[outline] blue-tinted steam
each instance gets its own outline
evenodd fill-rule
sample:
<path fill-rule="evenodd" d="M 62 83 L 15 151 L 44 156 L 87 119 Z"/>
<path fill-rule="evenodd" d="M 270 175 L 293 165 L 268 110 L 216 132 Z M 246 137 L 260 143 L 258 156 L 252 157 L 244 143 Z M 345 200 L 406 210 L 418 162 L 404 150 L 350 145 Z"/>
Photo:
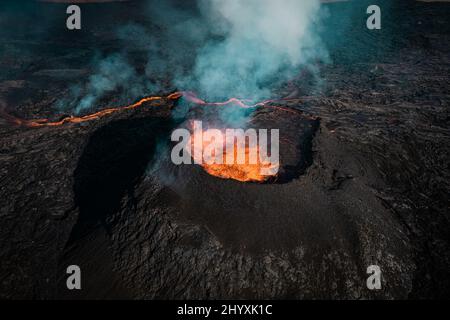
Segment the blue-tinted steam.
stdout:
<path fill-rule="evenodd" d="M 58 106 L 62 109 L 72 108 L 77 114 L 86 109 L 90 109 L 101 101 L 107 94 L 114 94 L 120 97 L 119 101 L 132 101 L 148 92 L 147 90 L 151 88 L 151 84 L 145 77 L 138 75 L 135 69 L 126 59 L 122 54 L 113 54 L 104 58 L 94 58 L 95 72 L 89 77 L 87 83 L 74 85 L 70 89 L 69 96 L 59 102 Z"/>
<path fill-rule="evenodd" d="M 202 0 L 202 11 L 212 29 L 221 39 L 208 41 L 199 51 L 194 69 L 190 75 L 183 79 L 177 79 L 176 83 L 182 87 L 194 87 L 201 95 L 210 99 L 218 99 L 236 96 L 259 100 L 270 96 L 270 89 L 274 83 L 285 80 L 294 74 L 298 72 L 298 67 L 310 64 L 313 59 L 322 58 L 326 56 L 315 30 L 316 24 L 319 18 L 320 4 L 318 0 L 210 0 Z"/>
<path fill-rule="evenodd" d="M 212 101 L 224 100 L 233 97 L 244 98 L 259 101 L 272 96 L 271 89 L 299 72 L 300 67 L 314 69 L 312 61 L 327 57 L 316 31 L 316 27 L 320 18 L 320 4 L 318 0 L 197 0 L 197 7 L 191 3 L 184 5 L 172 5 L 168 2 L 148 0 L 148 16 L 152 19 L 144 23 L 131 23 L 117 28 L 116 37 L 122 48 L 118 53 L 108 55 L 103 60 L 94 59 L 94 73 L 85 84 L 79 84 L 72 87 L 68 98 L 64 101 L 60 101 L 60 105 L 69 106 L 78 112 L 94 107 L 105 97 L 114 93 L 123 100 L 133 101 L 145 95 L 166 92 L 176 89 L 180 91 L 193 91 L 205 100 Z M 241 114 L 227 114 L 223 116 L 233 122 L 237 118 L 242 118 Z M 137 53 L 146 55 L 146 61 L 130 59 Z"/>
<path fill-rule="evenodd" d="M 99 62 L 97 73 L 91 76 L 87 85 L 88 94 L 81 99 L 78 104 L 76 110 L 77 112 L 90 107 L 100 98 L 106 93 L 112 92 L 116 90 L 120 90 L 121 94 L 125 94 L 129 98 L 135 97 L 144 93 L 142 82 L 137 80 L 138 77 L 135 71 L 123 57 L 119 55 L 113 55 Z"/>

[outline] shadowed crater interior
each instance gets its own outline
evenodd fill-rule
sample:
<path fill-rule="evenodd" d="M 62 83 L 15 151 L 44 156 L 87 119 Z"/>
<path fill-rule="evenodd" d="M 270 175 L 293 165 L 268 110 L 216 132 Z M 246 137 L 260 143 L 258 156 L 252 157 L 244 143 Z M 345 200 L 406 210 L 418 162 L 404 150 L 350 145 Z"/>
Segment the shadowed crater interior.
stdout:
<path fill-rule="evenodd" d="M 75 202 L 79 209 L 79 217 L 70 239 L 69 244 L 92 229 L 100 225 L 109 232 L 106 220 L 118 210 L 122 198 L 127 195 L 130 199 L 134 198 L 134 188 L 144 174 L 148 164 L 155 155 L 158 142 L 164 137 L 170 136 L 170 121 L 166 119 L 154 118 L 141 118 L 137 119 L 121 120 L 108 124 L 95 132 L 90 139 L 80 159 L 74 174 L 74 182 Z"/>

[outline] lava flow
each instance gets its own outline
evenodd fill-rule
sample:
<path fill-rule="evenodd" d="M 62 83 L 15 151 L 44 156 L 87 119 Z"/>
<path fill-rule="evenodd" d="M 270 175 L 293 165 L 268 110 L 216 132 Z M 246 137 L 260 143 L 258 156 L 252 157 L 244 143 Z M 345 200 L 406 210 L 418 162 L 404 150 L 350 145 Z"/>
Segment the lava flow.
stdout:
<path fill-rule="evenodd" d="M 270 103 L 277 100 L 268 100 L 254 104 L 245 104 L 246 100 L 232 98 L 224 102 L 207 102 L 199 98 L 193 92 L 175 92 L 165 97 L 159 96 L 154 96 L 146 97 L 131 105 L 107 108 L 94 113 L 82 116 L 69 116 L 57 121 L 51 121 L 45 118 L 41 119 L 35 119 L 29 120 L 16 117 L 0 109 L 0 114 L 3 118 L 11 123 L 16 125 L 35 128 L 40 127 L 52 127 L 61 126 L 65 124 L 72 123 L 76 124 L 95 120 L 123 110 L 135 109 L 141 107 L 148 102 L 163 100 L 177 100 L 182 97 L 191 103 L 201 106 L 226 106 L 230 105 L 242 108 L 252 108 L 266 106 Z M 288 112 L 299 113 L 300 111 L 293 109 L 277 106 L 269 106 L 272 108 L 276 108 Z M 279 99 L 285 101 L 290 101 L 287 99 Z"/>
<path fill-rule="evenodd" d="M 95 120 L 123 110 L 129 110 L 141 107 L 148 102 L 163 100 L 177 100 L 182 98 L 191 103 L 200 106 L 232 106 L 242 108 L 253 108 L 265 106 L 280 109 L 284 111 L 299 113 L 300 111 L 283 107 L 268 105 L 276 100 L 268 100 L 254 104 L 247 104 L 248 100 L 241 100 L 236 98 L 232 98 L 224 102 L 207 102 L 199 98 L 193 92 L 175 92 L 165 97 L 161 96 L 152 96 L 144 98 L 131 105 L 108 108 L 91 114 L 80 116 L 69 116 L 57 121 L 51 121 L 48 119 L 36 119 L 28 120 L 19 118 L 0 110 L 0 113 L 3 118 L 11 123 L 16 125 L 34 128 L 45 127 L 55 127 L 67 124 L 76 124 Z M 203 161 L 198 162 L 208 174 L 225 179 L 232 179 L 243 182 L 264 182 L 277 174 L 267 175 L 260 174 L 262 170 L 272 168 L 273 164 L 260 163 L 259 158 L 259 146 L 250 147 L 247 145 L 236 145 L 234 148 L 234 159 L 237 159 L 238 154 L 244 155 L 247 160 L 253 155 L 257 155 L 258 161 L 250 163 L 213 164 L 203 163 Z M 225 160 L 227 157 L 227 152 L 230 152 L 226 147 L 223 154 Z M 203 142 L 205 148 L 210 144 Z M 195 138 L 194 135 L 190 138 Z"/>

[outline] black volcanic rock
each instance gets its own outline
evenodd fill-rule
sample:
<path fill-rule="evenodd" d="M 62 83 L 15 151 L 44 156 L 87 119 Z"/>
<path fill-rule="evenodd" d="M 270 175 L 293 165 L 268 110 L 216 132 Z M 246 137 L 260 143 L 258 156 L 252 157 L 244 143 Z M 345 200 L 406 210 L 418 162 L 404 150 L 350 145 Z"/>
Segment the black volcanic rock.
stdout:
<path fill-rule="evenodd" d="M 124 293 L 139 298 L 228 298 L 249 297 L 254 298 L 287 297 L 296 298 L 329 297 L 330 286 L 314 286 L 317 281 L 324 281 L 333 287 L 343 288 L 330 297 L 346 296 L 351 297 L 364 296 L 364 273 L 358 272 L 357 264 L 375 262 L 382 265 L 384 276 L 391 286 L 385 297 L 400 297 L 406 295 L 411 286 L 412 258 L 402 226 L 392 218 L 370 185 L 383 185 L 374 168 L 358 161 L 358 155 L 343 145 L 330 133 L 324 132 L 315 138 L 314 164 L 295 179 L 283 184 L 253 184 L 221 179 L 208 175 L 199 167 L 190 165 L 178 167 L 172 165 L 169 158 L 170 149 L 156 150 L 150 146 L 154 143 L 156 126 L 150 116 L 137 121 L 130 119 L 114 121 L 98 129 L 89 139 L 75 171 L 75 199 L 83 201 L 77 203 L 78 219 L 61 266 L 77 263 L 90 275 L 100 268 L 112 280 L 110 292 L 104 293 L 105 287 L 100 286 L 102 279 L 89 277 L 83 297 Z M 263 123 L 262 114 L 269 119 L 278 111 L 260 110 L 255 116 L 256 122 Z M 298 129 L 298 119 L 291 116 L 275 120 Z M 144 171 L 139 159 L 148 162 L 148 170 Z M 384 259 L 374 256 L 372 252 L 382 252 Z M 78 297 L 76 293 L 68 294 L 67 298 Z M 297 144 L 287 144 L 295 150 Z M 400 271 L 407 276 L 398 277 Z"/>
<path fill-rule="evenodd" d="M 319 127 L 320 123 L 320 119 L 303 113 L 297 109 L 282 108 L 275 105 L 259 109 L 253 114 L 248 126 L 253 128 L 274 129 L 280 130 L 280 169 L 276 181 L 282 183 L 298 177 L 306 171 L 313 161 L 312 142 Z"/>
<path fill-rule="evenodd" d="M 173 166 L 168 158 L 168 132 L 181 124 L 172 118 L 174 107 L 170 101 L 156 103 L 82 124 L 67 124 L 60 127 L 35 129 L 13 126 L 0 117 L 0 297 L 49 299 L 64 298 L 200 298 L 312 298 L 317 299 L 448 298 L 450 285 L 449 195 L 450 189 L 449 152 L 450 148 L 448 79 L 450 72 L 448 4 L 408 3 L 402 10 L 385 13 L 402 19 L 387 19 L 382 31 L 375 34 L 356 30 L 351 19 L 345 29 L 340 19 L 331 29 L 343 32 L 338 41 L 359 40 L 358 46 L 344 45 L 330 52 L 331 64 L 318 67 L 325 82 L 319 92 L 308 75 L 301 75 L 274 91 L 274 96 L 289 96 L 290 100 L 274 103 L 299 112 L 290 113 L 271 108 L 260 108 L 252 117 L 254 126 L 286 128 L 289 149 L 283 148 L 288 178 L 282 183 L 244 183 L 212 177 L 196 166 Z M 65 97 L 69 84 L 56 72 L 38 72 L 51 69 L 56 61 L 62 70 L 81 70 L 88 64 L 86 50 L 93 43 L 99 43 L 103 49 L 114 50 L 110 41 L 90 33 L 69 44 L 50 37 L 40 46 L 30 40 L 0 34 L 5 49 L 0 60 L 0 107 L 9 113 L 26 118 L 60 118 L 54 102 Z M 83 291 L 69 292 L 65 286 L 66 266 L 76 264 L 82 267 Z M 377 264 L 382 270 L 383 290 L 371 291 L 366 288 L 367 266 Z M 119 104 L 120 93 L 112 92 L 96 109 Z M 116 19 L 100 27 L 102 36 L 108 33 Z M 406 30 L 407 37 L 397 36 L 392 25 Z M 344 2 L 329 9 L 349 8 Z M 424 21 L 421 28 L 412 28 L 418 21 Z M 8 30 L 0 18 L 1 30 Z"/>

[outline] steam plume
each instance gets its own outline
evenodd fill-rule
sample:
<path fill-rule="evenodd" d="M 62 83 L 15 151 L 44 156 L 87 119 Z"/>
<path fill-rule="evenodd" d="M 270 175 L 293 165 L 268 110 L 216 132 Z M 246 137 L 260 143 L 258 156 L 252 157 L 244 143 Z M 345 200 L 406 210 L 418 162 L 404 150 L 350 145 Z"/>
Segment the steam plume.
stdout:
<path fill-rule="evenodd" d="M 151 23 L 158 25 L 158 34 L 154 34 L 147 26 L 134 23 L 118 27 L 117 40 L 123 44 L 121 52 L 108 56 L 102 62 L 95 61 L 96 73 L 90 77 L 88 82 L 72 89 L 71 106 L 76 101 L 75 111 L 79 112 L 94 106 L 105 95 L 114 91 L 124 99 L 124 94 L 131 101 L 156 91 L 164 91 L 168 90 L 167 79 L 172 83 L 173 89 L 193 91 L 205 100 L 214 101 L 227 99 L 231 97 L 259 100 L 271 97 L 271 88 L 299 72 L 299 66 L 307 67 L 312 65 L 310 61 L 324 56 L 324 51 L 315 30 L 316 23 L 320 16 L 320 2 L 316 0 L 197 0 L 198 6 L 173 4 L 154 0 L 148 0 L 149 15 Z M 128 54 L 134 50 L 147 52 L 148 60 L 143 75 L 130 60 Z M 227 119 L 242 118 L 241 114 L 226 114 Z"/>
<path fill-rule="evenodd" d="M 182 86 L 194 86 L 205 96 L 212 99 L 222 98 L 228 95 L 233 95 L 257 99 L 269 96 L 269 84 L 279 79 L 286 80 L 300 65 L 309 63 L 312 59 L 323 55 L 319 41 L 314 31 L 314 25 L 319 15 L 320 4 L 318 0 L 201 0 L 202 13 L 207 17 L 209 27 L 222 39 L 209 41 L 200 49 L 193 72 L 189 77 L 177 82 Z"/>

